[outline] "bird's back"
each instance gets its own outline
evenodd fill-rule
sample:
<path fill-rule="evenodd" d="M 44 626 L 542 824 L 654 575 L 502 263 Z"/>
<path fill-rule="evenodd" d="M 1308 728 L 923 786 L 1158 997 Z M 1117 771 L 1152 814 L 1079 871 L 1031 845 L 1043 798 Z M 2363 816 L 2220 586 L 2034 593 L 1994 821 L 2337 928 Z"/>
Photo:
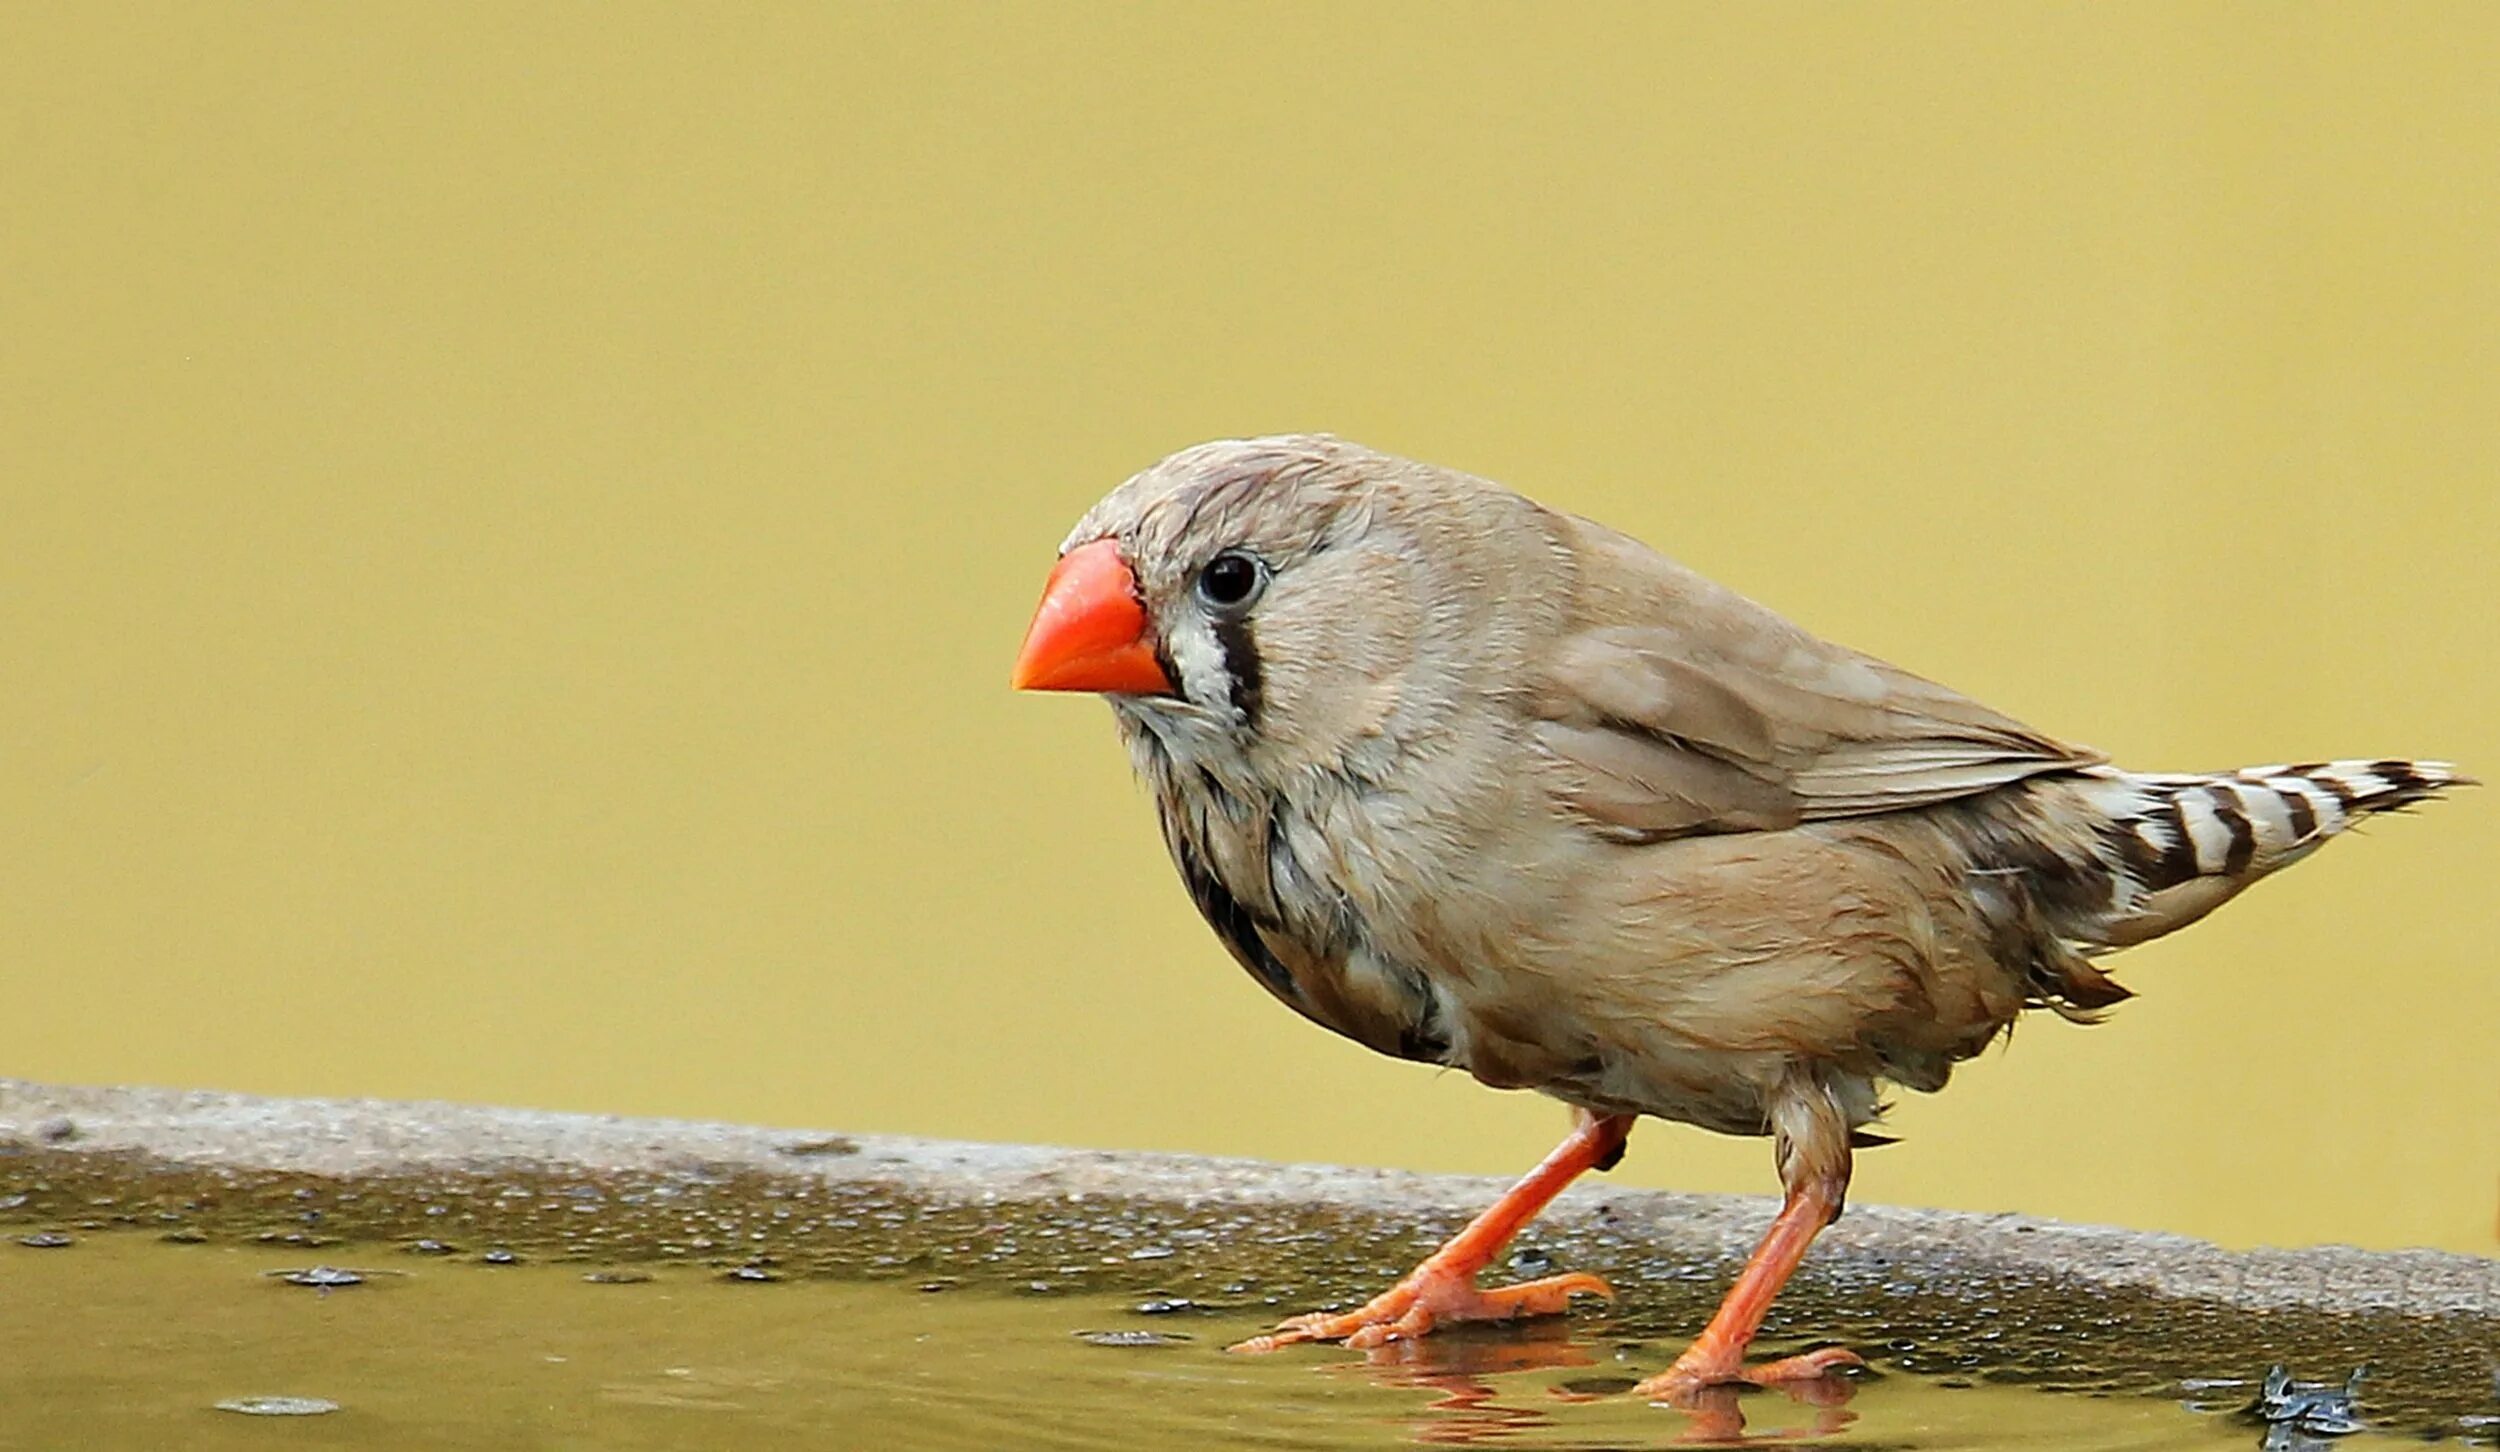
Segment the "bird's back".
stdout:
<path fill-rule="evenodd" d="M 1573 604 L 1520 724 L 1532 768 L 1548 780 L 1554 816 L 1588 841 L 1567 890 L 1524 913 L 1523 975 L 1494 990 L 1517 998 L 1521 981 L 1564 1009 L 1538 1014 L 1510 1002 L 1496 1019 L 1545 1024 L 1542 1056 L 1513 1051 L 1514 1062 L 1574 1063 L 1564 1095 L 1729 1127 L 1728 1082 L 1768 1083 L 1789 1061 L 1826 1061 L 1852 1077 L 1933 1089 L 2029 1006 L 2088 1020 L 2128 995 L 2102 964 L 2105 953 L 2182 927 L 2369 814 L 2419 803 L 2462 779 L 2444 763 L 2378 759 L 2191 775 L 2128 773 L 1931 681 L 1832 643 L 1600 526 L 1567 520 Z"/>
<path fill-rule="evenodd" d="M 1211 444 L 1176 455 L 1112 492 L 1069 539 L 1122 550 L 1124 617 L 1154 618 L 1167 693 L 1113 697 L 1189 891 L 1229 949 L 1271 993 L 1309 1018 L 1385 1053 L 1463 1067 L 1490 1085 L 1537 1088 L 1600 1112 L 1644 1112 L 1740 1133 L 1768 1132 L 1779 1086 L 1806 1072 L 1859 1124 L 1873 1116 L 1880 1081 L 1931 1090 L 2029 1006 L 2087 1019 L 2128 995 L 2103 969 L 2107 952 L 2183 926 L 2368 814 L 2420 802 L 2461 778 L 2438 762 L 2340 762 L 2203 776 L 2133 774 L 1937 683 L 1825 640 L 1628 538 L 1474 478 L 1323 437 L 1289 437 Z M 1212 558 L 1247 550 L 1274 579 L 1254 606 L 1209 606 L 1193 581 Z"/>

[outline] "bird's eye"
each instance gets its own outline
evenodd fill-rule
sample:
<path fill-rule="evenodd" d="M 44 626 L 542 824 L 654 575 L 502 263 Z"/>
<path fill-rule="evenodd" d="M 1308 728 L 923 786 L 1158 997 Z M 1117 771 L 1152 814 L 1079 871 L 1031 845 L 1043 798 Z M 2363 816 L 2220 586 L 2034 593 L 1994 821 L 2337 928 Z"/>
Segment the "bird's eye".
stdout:
<path fill-rule="evenodd" d="M 1226 550 L 1214 556 L 1201 570 L 1196 585 L 1197 592 L 1203 602 L 1216 610 L 1237 611 L 1246 607 L 1262 592 L 1267 579 L 1267 569 L 1256 557 L 1239 550 Z"/>

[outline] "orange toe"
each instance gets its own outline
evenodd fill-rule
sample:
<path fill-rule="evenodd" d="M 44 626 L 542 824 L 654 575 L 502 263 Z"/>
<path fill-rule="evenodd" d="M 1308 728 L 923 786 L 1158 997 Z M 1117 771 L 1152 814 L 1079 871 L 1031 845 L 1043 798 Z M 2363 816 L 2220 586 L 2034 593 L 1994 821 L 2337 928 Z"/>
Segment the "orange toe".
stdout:
<path fill-rule="evenodd" d="M 1589 1294 L 1611 1300 L 1614 1292 L 1601 1278 L 1585 1274 L 1565 1274 L 1493 1289 L 1478 1289 L 1470 1278 L 1426 1266 L 1361 1307 L 1342 1314 L 1315 1313 L 1288 1319 L 1272 1332 L 1237 1343 L 1228 1350 L 1255 1354 L 1310 1341 L 1339 1341 L 1358 1349 L 1421 1337 L 1442 1323 L 1475 1320 L 1505 1320 L 1554 1315 L 1566 1311 L 1573 1294 Z"/>
<path fill-rule="evenodd" d="M 1707 1387 L 1740 1384 L 1763 1386 L 1808 1382 L 1828 1377 L 1840 1368 L 1865 1366 L 1864 1358 L 1845 1347 L 1833 1346 L 1758 1365 L 1745 1365 L 1738 1353 L 1716 1353 L 1696 1345 L 1667 1370 L 1636 1385 L 1631 1395 L 1644 1400 L 1681 1403 Z"/>

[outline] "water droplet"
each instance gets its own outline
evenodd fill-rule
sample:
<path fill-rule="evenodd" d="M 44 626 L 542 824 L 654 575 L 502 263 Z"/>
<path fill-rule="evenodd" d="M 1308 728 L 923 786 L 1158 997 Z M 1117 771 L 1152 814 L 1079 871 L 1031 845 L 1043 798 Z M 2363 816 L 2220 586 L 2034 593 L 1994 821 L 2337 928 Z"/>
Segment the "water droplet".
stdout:
<path fill-rule="evenodd" d="M 1078 1339 L 1093 1345 L 1109 1347 L 1153 1347 L 1184 1343 L 1193 1339 L 1185 1335 L 1144 1330 L 1082 1330 L 1072 1333 Z"/>
<path fill-rule="evenodd" d="M 264 1275 L 280 1279 L 289 1284 L 326 1290 L 365 1284 L 365 1275 L 354 1270 L 317 1265 L 305 1268 L 264 1272 Z"/>
<path fill-rule="evenodd" d="M 219 1410 L 254 1416 L 307 1416 L 327 1414 L 341 1410 L 340 1403 L 319 1398 L 280 1396 L 251 1396 L 218 1401 L 214 1406 Z"/>

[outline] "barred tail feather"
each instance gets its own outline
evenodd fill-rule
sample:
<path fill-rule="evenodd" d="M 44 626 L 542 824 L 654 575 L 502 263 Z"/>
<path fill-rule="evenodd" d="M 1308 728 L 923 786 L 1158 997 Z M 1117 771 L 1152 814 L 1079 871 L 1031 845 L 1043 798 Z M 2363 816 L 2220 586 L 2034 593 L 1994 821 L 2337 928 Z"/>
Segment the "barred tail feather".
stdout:
<path fill-rule="evenodd" d="M 2097 936 L 2099 946 L 2120 947 L 2168 933 L 2205 915 L 2252 882 L 2300 859 L 2366 817 L 2428 801 L 2450 787 L 2475 784 L 2445 761 L 2352 760 L 2245 768 L 2228 774 L 2145 774 L 2095 767 L 2080 786 L 2105 817 L 2104 842 L 2117 878 L 2110 915 Z"/>

